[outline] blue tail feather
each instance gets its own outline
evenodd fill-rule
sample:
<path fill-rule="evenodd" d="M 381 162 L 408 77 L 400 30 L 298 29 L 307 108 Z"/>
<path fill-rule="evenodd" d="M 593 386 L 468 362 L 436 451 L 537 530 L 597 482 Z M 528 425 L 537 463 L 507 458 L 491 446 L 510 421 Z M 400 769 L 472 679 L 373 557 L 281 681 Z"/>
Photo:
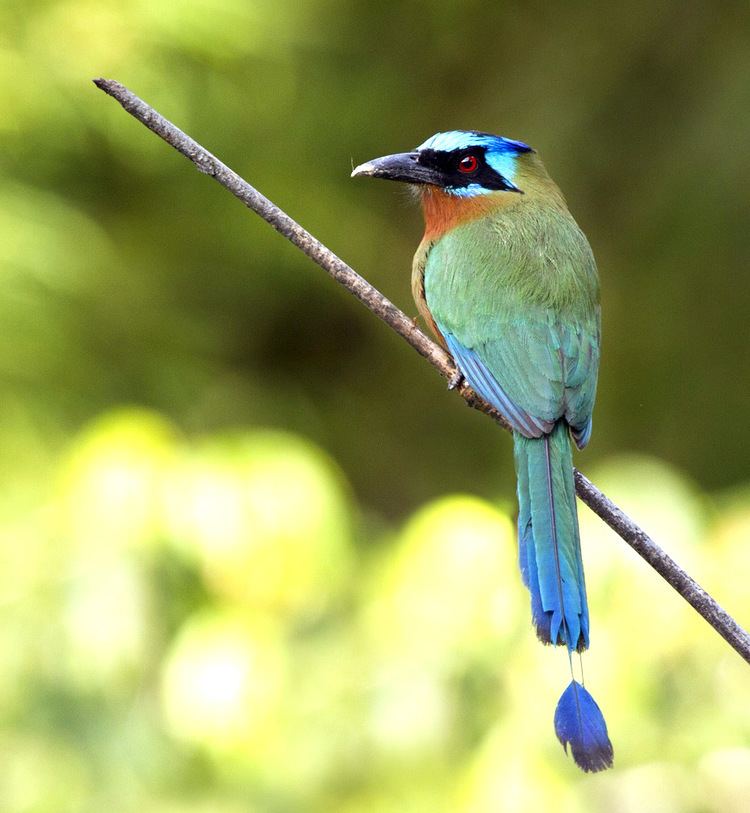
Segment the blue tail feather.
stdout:
<path fill-rule="evenodd" d="M 569 744 L 574 761 L 584 772 L 595 772 L 611 767 L 613 763 L 613 749 L 602 712 L 591 694 L 578 681 L 572 680 L 560 698 L 555 713 L 554 722 L 556 735 L 566 751 Z"/>
<path fill-rule="evenodd" d="M 524 523 L 519 515 L 519 525 L 518 529 L 519 541 L 519 561 L 523 582 L 530 591 L 532 620 L 539 639 L 548 644 L 552 642 L 551 631 L 551 615 L 544 610 L 539 587 L 539 580 L 537 568 L 532 527 L 530 517 Z"/>
<path fill-rule="evenodd" d="M 588 647 L 589 639 L 589 623 L 578 528 L 571 452 L 567 426 L 561 420 L 551 434 L 540 438 L 528 438 L 514 434 L 519 506 L 518 530 L 519 534 L 519 562 L 523 578 L 531 596 L 532 616 L 538 636 L 543 642 L 564 645 L 580 651 Z"/>
<path fill-rule="evenodd" d="M 543 642 L 566 646 L 569 652 L 586 649 L 589 643 L 589 618 L 578 527 L 572 458 L 567 425 L 561 420 L 550 434 L 539 438 L 528 438 L 514 434 L 519 508 L 518 526 L 520 570 L 531 597 L 532 618 L 538 636 Z M 582 685 L 573 679 L 559 700 L 554 719 L 556 733 L 567 753 L 568 746 L 577 765 L 584 771 L 600 771 L 613 764 L 613 750 L 602 713 L 591 695 Z"/>

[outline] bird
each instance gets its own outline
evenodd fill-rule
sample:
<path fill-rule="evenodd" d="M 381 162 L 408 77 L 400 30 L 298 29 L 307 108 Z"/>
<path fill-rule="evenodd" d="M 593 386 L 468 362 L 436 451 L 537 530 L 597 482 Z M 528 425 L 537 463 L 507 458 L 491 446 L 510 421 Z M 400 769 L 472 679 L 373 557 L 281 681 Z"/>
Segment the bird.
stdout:
<path fill-rule="evenodd" d="M 421 201 L 426 230 L 412 262 L 412 290 L 419 313 L 454 360 L 459 378 L 464 380 L 503 416 L 512 429 L 517 486 L 519 563 L 522 579 L 529 591 L 533 626 L 541 642 L 567 648 L 571 680 L 554 709 L 554 726 L 557 737 L 582 771 L 595 772 L 612 767 L 614 755 L 604 716 L 583 681 L 575 678 L 573 655 L 589 648 L 589 616 L 578 525 L 571 441 L 582 450 L 590 440 L 599 366 L 601 323 L 598 272 L 589 242 L 569 211 L 563 195 L 548 174 L 536 151 L 524 142 L 476 130 L 454 130 L 434 134 L 414 150 L 373 159 L 354 168 L 352 175 L 399 181 L 411 186 Z"/>

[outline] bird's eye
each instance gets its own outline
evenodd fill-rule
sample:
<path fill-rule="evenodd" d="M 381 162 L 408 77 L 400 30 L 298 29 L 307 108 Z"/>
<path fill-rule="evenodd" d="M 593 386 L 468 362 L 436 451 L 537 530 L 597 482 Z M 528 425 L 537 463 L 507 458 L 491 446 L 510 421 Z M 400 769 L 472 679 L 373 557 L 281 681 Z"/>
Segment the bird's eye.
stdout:
<path fill-rule="evenodd" d="M 462 173 L 469 174 L 476 171 L 479 163 L 475 155 L 465 155 L 458 163 L 458 170 Z"/>

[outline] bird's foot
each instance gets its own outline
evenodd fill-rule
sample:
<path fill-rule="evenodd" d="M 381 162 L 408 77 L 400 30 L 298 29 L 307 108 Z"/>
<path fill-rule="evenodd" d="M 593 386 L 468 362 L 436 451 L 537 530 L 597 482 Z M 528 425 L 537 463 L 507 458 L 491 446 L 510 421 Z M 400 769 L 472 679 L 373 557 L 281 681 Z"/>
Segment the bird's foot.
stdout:
<path fill-rule="evenodd" d="M 460 387 L 464 380 L 464 376 L 458 368 L 457 368 L 450 377 L 448 381 L 448 390 L 450 391 Z"/>

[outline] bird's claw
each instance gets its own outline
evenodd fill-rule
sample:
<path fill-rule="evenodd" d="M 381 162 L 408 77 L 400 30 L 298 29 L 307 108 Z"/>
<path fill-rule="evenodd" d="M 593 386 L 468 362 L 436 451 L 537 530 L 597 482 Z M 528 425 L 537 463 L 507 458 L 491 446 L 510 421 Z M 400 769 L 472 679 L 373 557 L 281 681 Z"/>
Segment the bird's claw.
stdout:
<path fill-rule="evenodd" d="M 448 381 L 448 390 L 450 391 L 455 389 L 459 387 L 464 381 L 464 377 L 460 370 L 457 368 L 450 377 Z"/>

